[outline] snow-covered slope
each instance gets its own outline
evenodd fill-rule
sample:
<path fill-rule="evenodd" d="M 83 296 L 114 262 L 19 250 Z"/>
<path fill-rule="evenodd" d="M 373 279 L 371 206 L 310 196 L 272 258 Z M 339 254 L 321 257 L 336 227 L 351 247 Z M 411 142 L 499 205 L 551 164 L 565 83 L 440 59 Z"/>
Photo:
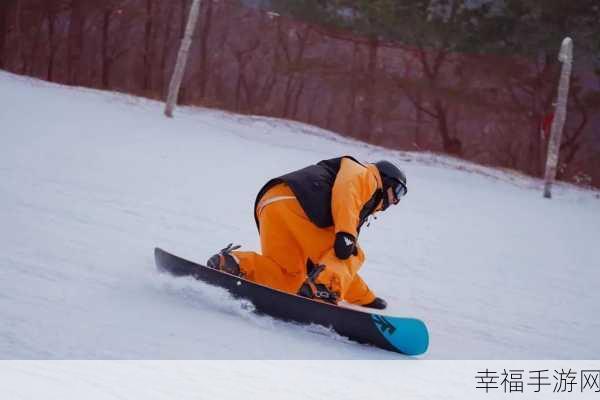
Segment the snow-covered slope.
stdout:
<path fill-rule="evenodd" d="M 251 209 L 257 190 L 269 178 L 327 158 L 349 153 L 363 160 L 396 159 L 404 166 L 409 178 L 409 197 L 362 231 L 361 242 L 369 258 L 361 273 L 378 295 L 387 299 L 393 314 L 419 317 L 428 323 L 432 335 L 428 358 L 597 358 L 600 354 L 600 297 L 597 286 L 600 281 L 600 200 L 596 193 L 559 184 L 551 201 L 542 198 L 538 181 L 435 156 L 390 151 L 354 142 L 306 125 L 279 120 L 242 116 L 198 108 L 180 108 L 174 120 L 164 118 L 160 103 L 124 95 L 58 86 L 0 72 L 0 358 L 395 358 L 399 355 L 356 344 L 318 327 L 302 327 L 255 315 L 222 291 L 191 280 L 169 278 L 156 273 L 151 250 L 158 245 L 186 258 L 202 261 L 229 242 L 241 243 L 246 249 L 257 249 L 259 243 Z"/>

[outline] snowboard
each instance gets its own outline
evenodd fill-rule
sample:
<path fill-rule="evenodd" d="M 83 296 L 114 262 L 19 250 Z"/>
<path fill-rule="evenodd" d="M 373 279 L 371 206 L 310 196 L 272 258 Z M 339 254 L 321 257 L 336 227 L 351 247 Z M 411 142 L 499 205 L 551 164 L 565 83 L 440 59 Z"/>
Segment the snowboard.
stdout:
<path fill-rule="evenodd" d="M 347 308 L 307 298 L 270 288 L 239 277 L 192 262 L 169 253 L 159 248 L 154 248 L 155 261 L 159 270 L 177 277 L 188 276 L 212 285 L 224 288 L 234 297 L 249 300 L 254 306 L 254 311 L 259 314 L 265 314 L 284 321 L 290 321 L 302 324 L 317 324 L 331 329 L 339 334 L 359 343 L 372 345 L 383 349 L 408 355 L 420 355 L 428 349 L 429 337 L 427 327 L 421 320 L 415 318 L 397 317 L 385 315 L 354 308 Z"/>

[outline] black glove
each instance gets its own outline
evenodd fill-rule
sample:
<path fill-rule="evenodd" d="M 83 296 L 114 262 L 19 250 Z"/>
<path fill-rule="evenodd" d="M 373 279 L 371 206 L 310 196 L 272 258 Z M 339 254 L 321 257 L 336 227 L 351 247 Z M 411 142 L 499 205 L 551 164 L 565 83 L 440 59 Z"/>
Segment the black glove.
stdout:
<path fill-rule="evenodd" d="M 347 259 L 352 255 L 358 255 L 356 240 L 354 236 L 348 233 L 344 232 L 337 232 L 334 245 L 335 254 L 339 259 L 343 260 Z"/>
<path fill-rule="evenodd" d="M 377 297 L 371 302 L 362 306 L 365 307 L 376 309 L 384 309 L 387 307 L 387 303 L 384 299 Z"/>

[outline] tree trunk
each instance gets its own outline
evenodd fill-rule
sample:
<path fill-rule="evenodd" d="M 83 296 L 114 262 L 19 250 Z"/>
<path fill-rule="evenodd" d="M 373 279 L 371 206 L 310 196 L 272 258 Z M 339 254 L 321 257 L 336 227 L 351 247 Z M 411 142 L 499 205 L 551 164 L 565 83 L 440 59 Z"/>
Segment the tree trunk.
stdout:
<path fill-rule="evenodd" d="M 364 112 L 365 120 L 363 129 L 365 133 L 366 138 L 370 140 L 374 140 L 373 121 L 375 112 L 376 94 L 376 82 L 377 56 L 379 44 L 379 39 L 375 37 L 370 39 L 368 45 L 367 86 L 367 91 Z"/>
<path fill-rule="evenodd" d="M 350 87 L 349 100 L 347 104 L 349 103 L 349 106 L 346 118 L 346 133 L 350 136 L 354 136 L 355 128 L 355 110 L 356 106 L 357 86 L 355 77 L 356 75 L 356 70 L 355 66 L 356 62 L 356 58 L 358 51 L 358 45 L 355 41 L 354 45 L 351 69 L 348 75 L 348 79 L 350 80 Z"/>
<path fill-rule="evenodd" d="M 448 110 L 443 105 L 441 99 L 436 99 L 434 103 L 434 107 L 436 111 L 438 126 L 439 131 L 442 137 L 444 153 L 445 152 L 452 155 L 458 156 L 462 156 L 462 144 L 460 140 L 455 137 L 451 137 L 449 128 L 448 119 Z"/>
<path fill-rule="evenodd" d="M 25 63 L 23 59 L 23 53 L 22 49 L 23 43 L 23 36 L 21 28 L 21 6 L 22 8 L 21 0 L 16 0 L 15 11 L 15 38 L 16 42 L 15 63 L 14 70 L 22 74 L 25 72 Z"/>
<path fill-rule="evenodd" d="M 153 0 L 146 0 L 146 17 L 144 35 L 145 46 L 144 51 L 143 62 L 144 66 L 143 77 L 143 93 L 148 94 L 151 90 L 152 69 L 151 58 L 152 43 L 153 17 Z"/>
<path fill-rule="evenodd" d="M 103 14 L 102 31 L 102 62 L 101 85 L 102 89 L 109 89 L 110 79 L 110 75 L 111 61 L 109 51 L 109 43 L 108 45 L 109 37 L 110 20 L 113 9 L 106 7 Z"/>
<path fill-rule="evenodd" d="M 318 123 L 315 123 L 314 120 L 314 109 L 318 102 L 316 101 L 312 101 L 309 103 L 308 110 L 307 121 L 309 124 L 318 125 Z"/>
<path fill-rule="evenodd" d="M 168 12 L 162 50 L 160 66 L 160 84 L 161 96 L 164 97 L 166 96 L 166 86 L 167 66 L 167 62 L 169 51 L 169 41 L 171 36 L 172 28 L 172 18 L 174 14 L 174 7 L 168 6 L 169 11 Z"/>
<path fill-rule="evenodd" d="M 282 118 L 293 117 L 296 115 L 297 104 L 294 105 L 294 93 L 296 93 L 296 101 L 298 96 L 304 90 L 304 74 L 300 67 L 302 63 L 308 40 L 311 34 L 312 27 L 308 24 L 303 34 L 295 33 L 298 40 L 298 50 L 295 56 L 292 53 L 292 46 L 289 42 L 289 35 L 281 30 L 281 22 L 278 26 L 278 44 L 283 50 L 286 62 L 289 68 L 284 96 L 284 104 L 282 114 Z"/>
<path fill-rule="evenodd" d="M 551 134 L 548 147 L 548 153 L 546 167 L 544 193 L 544 198 L 551 198 L 551 188 L 556 175 L 559 159 L 559 153 L 563 129 L 566 116 L 566 111 L 570 82 L 572 62 L 572 40 L 568 37 L 563 40 L 559 56 L 559 60 L 563 63 L 558 91 L 558 96 L 555 115 L 551 128 Z"/>
<path fill-rule="evenodd" d="M 235 90 L 235 110 L 239 112 L 240 110 L 240 105 L 241 87 L 243 72 L 243 66 L 242 61 L 243 55 L 240 51 L 239 53 L 235 53 L 235 56 L 238 62 L 238 73 L 236 81 Z"/>
<path fill-rule="evenodd" d="M 422 104 L 422 93 L 421 89 L 418 89 L 415 100 L 419 107 L 415 107 L 416 115 L 416 120 L 414 136 L 414 145 L 416 150 L 421 150 L 422 146 L 421 139 L 421 129 L 423 122 L 423 112 L 420 106 Z"/>
<path fill-rule="evenodd" d="M 210 71 L 208 67 L 208 43 L 212 21 L 213 5 L 213 0 L 206 1 L 206 11 L 205 18 L 202 25 L 202 30 L 200 39 L 201 41 L 201 51 L 200 58 L 201 72 L 199 86 L 199 93 L 201 99 L 205 98 L 206 92 L 206 88 L 208 83 Z"/>
<path fill-rule="evenodd" d="M 68 33 L 67 66 L 67 83 L 71 85 L 77 85 L 80 78 L 81 60 L 83 48 L 83 26 L 84 22 L 82 10 L 82 0 L 71 0 L 71 10 Z"/>
<path fill-rule="evenodd" d="M 443 106 L 442 101 L 437 98 L 434 103 L 434 106 L 436 113 L 439 131 L 442 137 L 442 141 L 444 150 L 446 152 L 450 142 L 450 136 L 448 128 L 447 118 L 446 111 Z"/>
<path fill-rule="evenodd" d="M 576 129 L 575 127 L 573 134 L 565 140 L 561 141 L 560 151 L 567 154 L 563 157 L 563 163 L 568 166 L 572 163 L 581 147 L 582 144 L 580 140 L 584 132 L 584 130 L 589 121 L 589 115 L 586 106 L 576 93 L 572 98 L 574 103 L 581 115 L 581 120 Z M 560 179 L 561 175 L 559 170 L 556 175 Z"/>
<path fill-rule="evenodd" d="M 5 69 L 6 64 L 6 48 L 7 24 L 8 7 L 8 5 L 0 6 L 0 69 Z"/>
<path fill-rule="evenodd" d="M 9 24 L 8 19 L 8 5 L 3 5 L 5 6 L 0 6 L 0 69 L 8 69 L 8 56 L 6 46 L 7 41 L 8 37 L 8 28 Z"/>
<path fill-rule="evenodd" d="M 550 91 L 548 91 L 548 95 L 544 96 L 544 90 L 547 85 L 548 77 L 551 73 L 551 67 L 554 63 L 554 56 L 545 51 L 543 69 L 539 71 L 533 84 L 535 94 L 532 98 L 532 108 L 534 115 L 532 120 L 531 150 L 531 175 L 539 177 L 543 176 L 544 172 L 545 152 L 545 142 L 539 132 L 539 123 L 543 118 L 544 112 L 551 107 L 553 99 Z"/>
<path fill-rule="evenodd" d="M 294 103 L 294 107 L 292 113 L 292 118 L 297 119 L 298 119 L 298 111 L 299 103 L 303 93 L 305 85 L 305 81 L 304 76 L 302 76 L 300 82 L 299 80 L 298 88 L 295 95 Z"/>
<path fill-rule="evenodd" d="M 262 113 L 272 113 L 268 107 L 273 92 L 273 88 L 276 86 L 278 79 L 277 71 L 276 67 L 276 63 L 274 62 L 269 75 L 265 77 L 263 86 L 260 91 L 257 97 L 258 99 L 258 103 L 261 106 L 260 111 Z"/>
<path fill-rule="evenodd" d="M 292 98 L 291 99 L 292 89 L 292 85 L 294 81 L 294 76 L 296 75 L 292 72 L 287 76 L 286 87 L 284 93 L 284 104 L 283 106 L 281 118 L 286 118 L 288 117 L 289 109 Z"/>
<path fill-rule="evenodd" d="M 336 102 L 337 98 L 336 98 L 335 94 L 332 94 L 327 111 L 325 119 L 325 128 L 329 130 L 333 130 L 334 112 L 336 109 L 338 105 Z"/>
<path fill-rule="evenodd" d="M 56 47 L 54 43 L 55 25 L 55 13 L 54 4 L 50 3 L 48 6 L 47 18 L 46 18 L 48 26 L 48 40 L 49 54 L 46 80 L 52 82 L 54 78 L 54 67 L 56 52 Z"/>
<path fill-rule="evenodd" d="M 251 113 L 253 109 L 253 94 L 254 94 L 250 89 L 247 81 L 245 75 L 243 75 L 242 74 L 240 84 L 241 82 L 241 89 L 243 90 L 245 101 L 245 107 L 241 110 L 246 113 Z"/>
<path fill-rule="evenodd" d="M 35 20 L 35 32 L 33 35 L 33 44 L 30 51 L 27 62 L 23 62 L 23 69 L 25 75 L 35 76 L 35 66 L 42 64 L 37 62 L 38 61 L 36 56 L 40 53 L 40 43 L 42 38 L 42 34 L 43 16 L 36 15 L 32 18 Z"/>
<path fill-rule="evenodd" d="M 177 101 L 185 71 L 189 50 L 192 42 L 192 38 L 198 17 L 200 2 L 200 0 L 193 0 L 190 10 L 185 35 L 183 39 L 179 50 L 175 67 L 169 88 L 169 91 L 166 103 L 165 114 L 168 117 L 173 117 L 173 110 Z"/>

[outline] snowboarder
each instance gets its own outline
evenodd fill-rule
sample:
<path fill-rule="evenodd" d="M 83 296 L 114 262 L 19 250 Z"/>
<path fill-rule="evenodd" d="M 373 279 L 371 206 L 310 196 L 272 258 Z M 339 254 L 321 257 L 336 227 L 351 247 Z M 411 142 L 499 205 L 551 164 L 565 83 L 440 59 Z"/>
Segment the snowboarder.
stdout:
<path fill-rule="evenodd" d="M 398 203 L 407 193 L 407 182 L 405 174 L 389 161 L 380 161 L 373 164 L 364 164 L 349 156 L 337 158 L 329 159 L 271 180 L 264 185 L 257 195 L 254 210 L 254 214 L 261 241 L 262 255 L 255 252 L 236 251 L 240 246 L 230 245 L 213 256 L 206 262 L 208 267 L 224 271 L 276 289 L 336 304 L 340 299 L 355 304 L 383 310 L 387 305 L 386 301 L 376 296 L 357 273 L 366 257 L 357 240 L 361 228 L 371 215 Z"/>

